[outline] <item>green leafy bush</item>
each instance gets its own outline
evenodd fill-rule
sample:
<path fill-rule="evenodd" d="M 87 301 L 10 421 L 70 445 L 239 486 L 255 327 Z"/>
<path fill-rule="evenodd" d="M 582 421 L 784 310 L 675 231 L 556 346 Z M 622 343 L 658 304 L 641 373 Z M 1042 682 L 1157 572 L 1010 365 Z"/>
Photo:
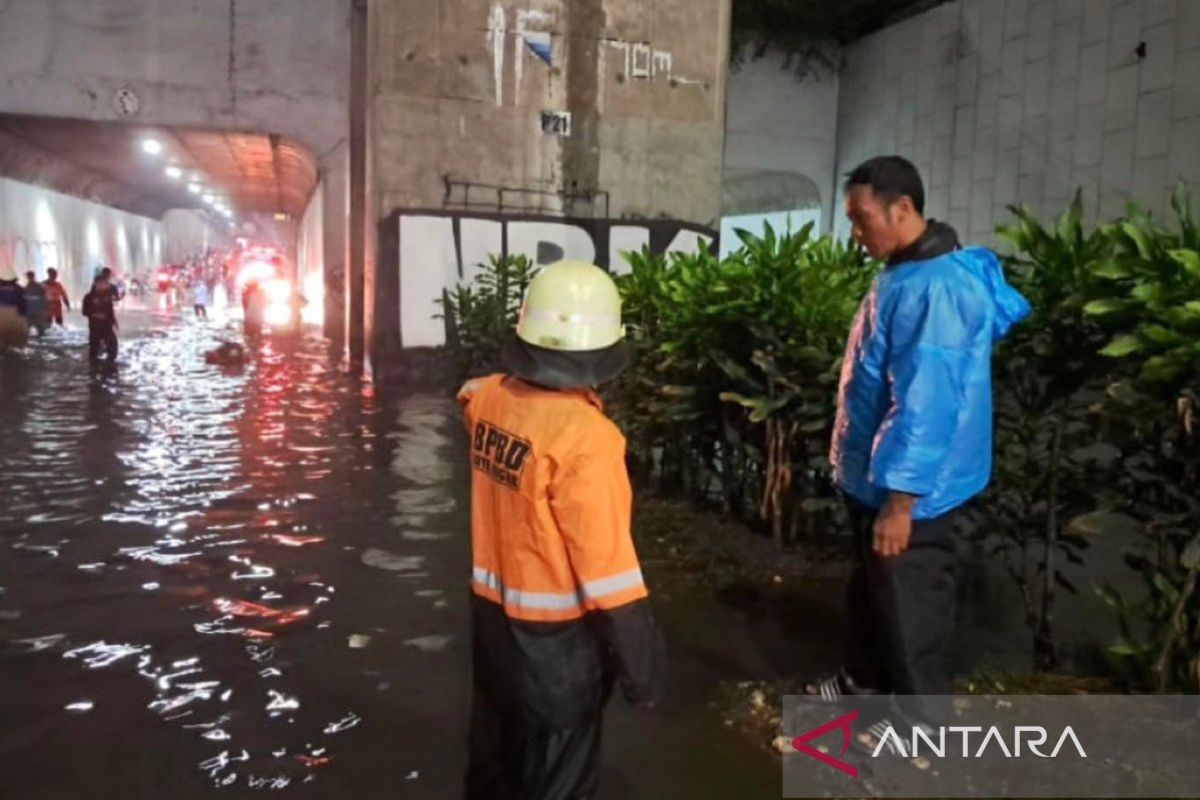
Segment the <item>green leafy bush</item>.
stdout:
<path fill-rule="evenodd" d="M 446 329 L 446 349 L 464 374 L 479 375 L 497 371 L 500 367 L 500 353 L 516 324 L 524 292 L 536 270 L 530 259 L 523 255 L 498 256 L 491 255 L 487 264 L 479 264 L 480 272 L 474 281 L 444 292 L 439 304 Z"/>
<path fill-rule="evenodd" d="M 1059 657 L 1054 620 L 1059 591 L 1078 592 L 1070 572 L 1086 574 L 1091 537 L 1111 531 L 1131 546 L 1126 562 L 1145 589 L 1141 598 L 1105 585 L 1096 589 L 1114 607 L 1123 635 L 1112 651 L 1134 682 L 1168 688 L 1200 688 L 1200 385 L 1200 237 L 1186 189 L 1173 195 L 1174 222 L 1168 228 L 1131 205 L 1123 219 L 1087 232 L 1078 196 L 1052 225 L 1043 225 L 1026 210 L 1013 208 L 1013 222 L 997 230 L 1014 252 L 1005 262 L 1011 281 L 1030 301 L 1035 311 L 997 350 L 994 368 L 996 430 L 994 482 L 972 512 L 979 541 L 1004 564 L 1019 589 L 1039 666 L 1054 667 Z M 832 527 L 839 505 L 831 486 L 827 456 L 841 356 L 853 314 L 877 270 L 856 249 L 806 228 L 790 234 L 739 232 L 741 248 L 722 259 L 706 249 L 662 257 L 643 252 L 626 254 L 631 270 L 618 278 L 635 358 L 632 368 L 607 392 L 611 408 L 627 435 L 635 478 L 760 522 L 781 546 Z M 468 372 L 496 369 L 500 347 L 515 323 L 521 297 L 534 271 L 527 258 L 492 259 L 475 282 L 448 292 L 442 302 L 449 350 Z"/>
<path fill-rule="evenodd" d="M 1042 668 L 1055 668 L 1059 656 L 1053 624 L 1057 591 L 1078 592 L 1066 575 L 1065 564 L 1081 565 L 1089 541 L 1065 527 L 1071 518 L 1092 509 L 1093 499 L 1086 476 L 1107 467 L 1113 449 L 1099 446 L 1093 407 L 1099 401 L 1112 363 L 1098 352 L 1107 340 L 1104 330 L 1084 312 L 1097 268 L 1110 261 L 1114 244 L 1108 231 L 1083 231 L 1082 204 L 1078 194 L 1053 226 L 1043 226 L 1025 208 L 1010 207 L 1015 221 L 996 230 L 1015 254 L 1005 260 L 1011 282 L 1029 300 L 1034 312 L 998 347 L 994 367 L 995 442 L 993 480 L 986 494 L 972 508 L 975 532 L 990 555 L 998 556 L 1021 593 L 1025 622 L 1033 635 L 1035 659 Z"/>
<path fill-rule="evenodd" d="M 1200 432 L 1195 424 L 1200 394 L 1200 240 L 1188 190 L 1180 184 L 1173 196 L 1174 227 L 1166 228 L 1132 205 L 1125 219 L 1106 227 L 1115 244 L 1115 256 L 1103 271 L 1084 312 L 1102 323 L 1111 336 L 1102 352 L 1112 360 L 1115 380 L 1107 387 L 1106 422 L 1121 442 L 1123 457 L 1116 484 L 1123 501 L 1118 508 L 1139 525 L 1145 540 L 1126 559 L 1145 584 L 1146 600 L 1132 603 L 1109 586 L 1100 590 L 1118 613 L 1124 636 L 1113 652 L 1127 660 L 1133 675 L 1148 679 L 1160 688 L 1185 687 L 1200 691 Z"/>
<path fill-rule="evenodd" d="M 742 248 L 721 260 L 706 251 L 656 258 L 644 252 L 630 256 L 632 272 L 619 280 L 639 360 L 623 382 L 615 409 L 631 434 L 638 459 L 671 486 L 707 499 L 718 495 L 727 509 L 748 514 L 754 508 L 780 546 L 797 538 L 800 531 L 821 529 L 835 503 L 828 485 L 827 455 L 840 361 L 849 324 L 874 271 L 857 250 L 830 238 L 814 238 L 810 224 L 794 234 L 778 235 L 769 225 L 761 237 L 739 230 Z"/>

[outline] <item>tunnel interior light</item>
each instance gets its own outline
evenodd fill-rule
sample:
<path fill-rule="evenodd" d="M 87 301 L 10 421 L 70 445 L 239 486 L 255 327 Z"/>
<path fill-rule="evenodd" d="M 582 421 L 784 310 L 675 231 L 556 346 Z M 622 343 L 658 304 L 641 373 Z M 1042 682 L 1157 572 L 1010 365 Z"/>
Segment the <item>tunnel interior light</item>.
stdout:
<path fill-rule="evenodd" d="M 165 168 L 165 173 L 169 178 L 179 180 L 182 176 L 182 171 L 179 167 L 173 166 L 169 166 Z"/>
<path fill-rule="evenodd" d="M 276 221 L 288 221 L 288 215 L 283 212 L 275 212 L 273 216 Z"/>
<path fill-rule="evenodd" d="M 207 193 L 203 195 L 203 199 L 207 204 L 211 205 L 215 204 L 216 200 L 215 196 L 211 193 Z"/>
<path fill-rule="evenodd" d="M 201 188 L 199 184 L 194 182 L 189 184 L 187 188 L 189 192 L 194 194 L 198 194 L 201 192 Z"/>
<path fill-rule="evenodd" d="M 143 139 L 141 146 L 144 153 L 154 156 L 160 155 L 163 151 L 163 146 L 161 142 L 152 138 Z"/>
<path fill-rule="evenodd" d="M 202 181 L 203 179 L 200 173 L 194 171 L 191 176 L 191 181 L 198 183 Z"/>

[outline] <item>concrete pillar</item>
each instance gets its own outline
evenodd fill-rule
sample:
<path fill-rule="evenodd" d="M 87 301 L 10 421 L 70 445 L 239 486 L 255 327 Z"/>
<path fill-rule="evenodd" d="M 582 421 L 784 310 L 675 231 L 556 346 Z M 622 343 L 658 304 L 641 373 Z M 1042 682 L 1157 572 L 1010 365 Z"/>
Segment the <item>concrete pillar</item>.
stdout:
<path fill-rule="evenodd" d="M 368 0 L 354 0 L 351 23 L 350 71 L 349 176 L 349 258 L 346 273 L 346 332 L 349 357 L 352 367 L 361 368 L 364 363 L 365 349 L 365 280 L 367 225 L 367 150 L 368 48 Z"/>
<path fill-rule="evenodd" d="M 349 223 L 348 199 L 349 161 L 347 145 L 343 142 L 323 158 L 319 166 L 323 195 L 323 253 L 325 290 L 324 335 L 337 345 L 344 346 L 346 342 L 346 275 L 348 261 Z"/>

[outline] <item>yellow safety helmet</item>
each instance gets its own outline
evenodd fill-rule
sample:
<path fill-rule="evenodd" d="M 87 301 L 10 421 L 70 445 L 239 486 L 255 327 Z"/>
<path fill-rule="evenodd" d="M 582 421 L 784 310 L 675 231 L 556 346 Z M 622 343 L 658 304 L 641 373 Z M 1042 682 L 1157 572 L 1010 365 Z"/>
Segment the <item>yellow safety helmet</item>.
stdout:
<path fill-rule="evenodd" d="M 629 354 L 621 318 L 621 299 L 614 280 L 600 267 L 582 261 L 559 261 L 544 267 L 532 280 L 525 293 L 514 340 L 505 351 L 505 364 L 520 378 L 550 388 L 578 388 L 595 386 L 612 379 L 628 364 Z"/>
<path fill-rule="evenodd" d="M 598 350 L 612 346 L 625 337 L 621 319 L 621 299 L 613 279 L 600 267 L 581 261 L 559 261 L 547 266 L 534 277 L 526 291 L 517 328 L 517 336 L 526 343 L 551 350 L 573 352 Z"/>

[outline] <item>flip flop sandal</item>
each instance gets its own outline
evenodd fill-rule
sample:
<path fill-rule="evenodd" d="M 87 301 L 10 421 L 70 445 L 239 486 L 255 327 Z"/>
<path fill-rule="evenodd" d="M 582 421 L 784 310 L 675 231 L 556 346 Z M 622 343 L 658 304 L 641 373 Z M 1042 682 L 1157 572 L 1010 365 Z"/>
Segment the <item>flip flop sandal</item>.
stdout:
<path fill-rule="evenodd" d="M 834 674 L 804 687 L 804 695 L 810 699 L 822 703 L 835 704 L 845 695 L 874 695 L 874 691 L 857 686 L 843 669 Z"/>

